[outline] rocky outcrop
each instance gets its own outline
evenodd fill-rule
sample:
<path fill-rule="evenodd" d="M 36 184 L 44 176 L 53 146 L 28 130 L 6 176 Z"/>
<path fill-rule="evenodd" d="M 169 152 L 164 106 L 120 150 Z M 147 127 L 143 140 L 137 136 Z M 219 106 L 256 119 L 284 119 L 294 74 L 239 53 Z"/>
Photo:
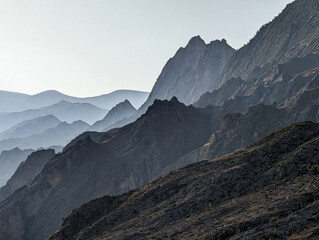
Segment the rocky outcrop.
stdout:
<path fill-rule="evenodd" d="M 186 167 L 159 178 L 142 188 L 117 196 L 106 196 L 87 203 L 72 212 L 65 220 L 60 230 L 51 236 L 49 240 L 84 239 L 192 239 L 317 239 L 319 235 L 319 172 L 318 168 L 319 158 L 319 125 L 309 122 L 303 122 L 274 132 L 257 142 L 251 145 L 223 157 L 190 165 Z"/>
<path fill-rule="evenodd" d="M 54 155 L 55 151 L 51 149 L 46 150 L 41 150 L 31 153 L 25 161 L 21 162 L 19 166 L 11 178 L 7 181 L 6 185 L 0 188 L 0 202 L 2 201 L 10 195 L 15 191 L 26 184 L 31 183 L 34 178 L 40 173 L 44 166 Z"/>
<path fill-rule="evenodd" d="M 125 101 L 118 104 L 109 111 L 108 113 L 102 120 L 98 121 L 91 126 L 88 130 L 91 131 L 100 131 L 100 132 L 109 130 L 111 126 L 115 123 L 131 117 L 135 114 L 136 114 L 137 111 L 128 100 L 125 100 Z"/>

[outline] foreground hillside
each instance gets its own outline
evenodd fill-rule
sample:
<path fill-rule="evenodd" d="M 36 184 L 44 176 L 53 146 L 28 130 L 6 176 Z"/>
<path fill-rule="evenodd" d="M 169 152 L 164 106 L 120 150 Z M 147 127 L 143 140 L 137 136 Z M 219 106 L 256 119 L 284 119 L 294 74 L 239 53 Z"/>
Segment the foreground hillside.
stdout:
<path fill-rule="evenodd" d="M 66 218 L 60 231 L 56 232 L 50 239 L 55 240 L 79 239 L 219 239 L 319 239 L 319 125 L 311 122 L 303 122 L 282 129 L 272 133 L 261 140 L 245 148 L 240 149 L 226 156 L 212 160 L 196 163 L 159 178 L 142 188 L 117 196 L 106 196 L 92 201 L 75 210 Z"/>

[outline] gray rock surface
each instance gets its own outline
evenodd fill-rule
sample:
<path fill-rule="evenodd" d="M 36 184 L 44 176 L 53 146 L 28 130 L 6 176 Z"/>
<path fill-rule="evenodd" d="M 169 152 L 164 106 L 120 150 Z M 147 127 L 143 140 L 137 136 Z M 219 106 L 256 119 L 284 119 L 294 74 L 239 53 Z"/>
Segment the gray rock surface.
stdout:
<path fill-rule="evenodd" d="M 213 41 L 207 44 L 198 36 L 191 39 L 185 48 L 180 48 L 177 52 L 174 57 L 170 59 L 164 67 L 153 88 L 147 100 L 140 109 L 145 112 L 148 107 L 153 104 L 154 99 L 168 100 L 175 96 L 180 101 L 187 105 L 191 104 L 195 101 L 204 93 L 211 88 L 214 82 L 218 77 L 231 56 L 234 54 L 235 50 L 229 46 L 225 40 L 219 41 L 220 40 Z"/>

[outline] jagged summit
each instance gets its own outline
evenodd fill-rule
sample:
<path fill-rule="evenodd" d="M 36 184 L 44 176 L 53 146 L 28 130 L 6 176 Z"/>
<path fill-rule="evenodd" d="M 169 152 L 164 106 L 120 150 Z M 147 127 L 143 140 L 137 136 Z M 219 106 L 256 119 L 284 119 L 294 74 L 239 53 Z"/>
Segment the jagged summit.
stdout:
<path fill-rule="evenodd" d="M 206 44 L 204 40 L 203 40 L 199 35 L 197 36 L 192 37 L 186 46 L 185 49 L 201 48 L 205 47 Z"/>
<path fill-rule="evenodd" d="M 204 93 L 209 89 L 220 74 L 228 60 L 236 50 L 220 41 L 214 41 L 208 44 L 203 41 L 199 35 L 191 39 L 185 48 L 179 50 L 174 57 L 170 59 L 164 67 L 153 88 L 147 100 L 138 111 L 143 114 L 154 101 L 156 99 L 171 99 L 174 95 L 184 104 L 188 105 L 194 102 Z"/>

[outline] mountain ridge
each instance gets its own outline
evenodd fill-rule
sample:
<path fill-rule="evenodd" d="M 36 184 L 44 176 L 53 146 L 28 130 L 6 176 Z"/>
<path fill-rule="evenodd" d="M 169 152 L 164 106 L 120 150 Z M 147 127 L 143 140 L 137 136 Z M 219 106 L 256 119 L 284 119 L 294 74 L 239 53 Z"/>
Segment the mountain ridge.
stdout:
<path fill-rule="evenodd" d="M 302 122 L 273 132 L 262 139 L 246 147 L 217 159 L 196 163 L 172 172 L 153 181 L 141 189 L 131 191 L 118 196 L 106 196 L 91 201 L 74 210 L 64 221 L 62 228 L 51 236 L 49 240 L 60 240 L 73 239 L 77 240 L 92 239 L 142 239 L 149 238 L 172 239 L 282 239 L 315 239 L 319 236 L 318 213 L 319 200 L 318 189 L 318 169 L 314 166 L 318 162 L 319 124 L 308 122 Z"/>

